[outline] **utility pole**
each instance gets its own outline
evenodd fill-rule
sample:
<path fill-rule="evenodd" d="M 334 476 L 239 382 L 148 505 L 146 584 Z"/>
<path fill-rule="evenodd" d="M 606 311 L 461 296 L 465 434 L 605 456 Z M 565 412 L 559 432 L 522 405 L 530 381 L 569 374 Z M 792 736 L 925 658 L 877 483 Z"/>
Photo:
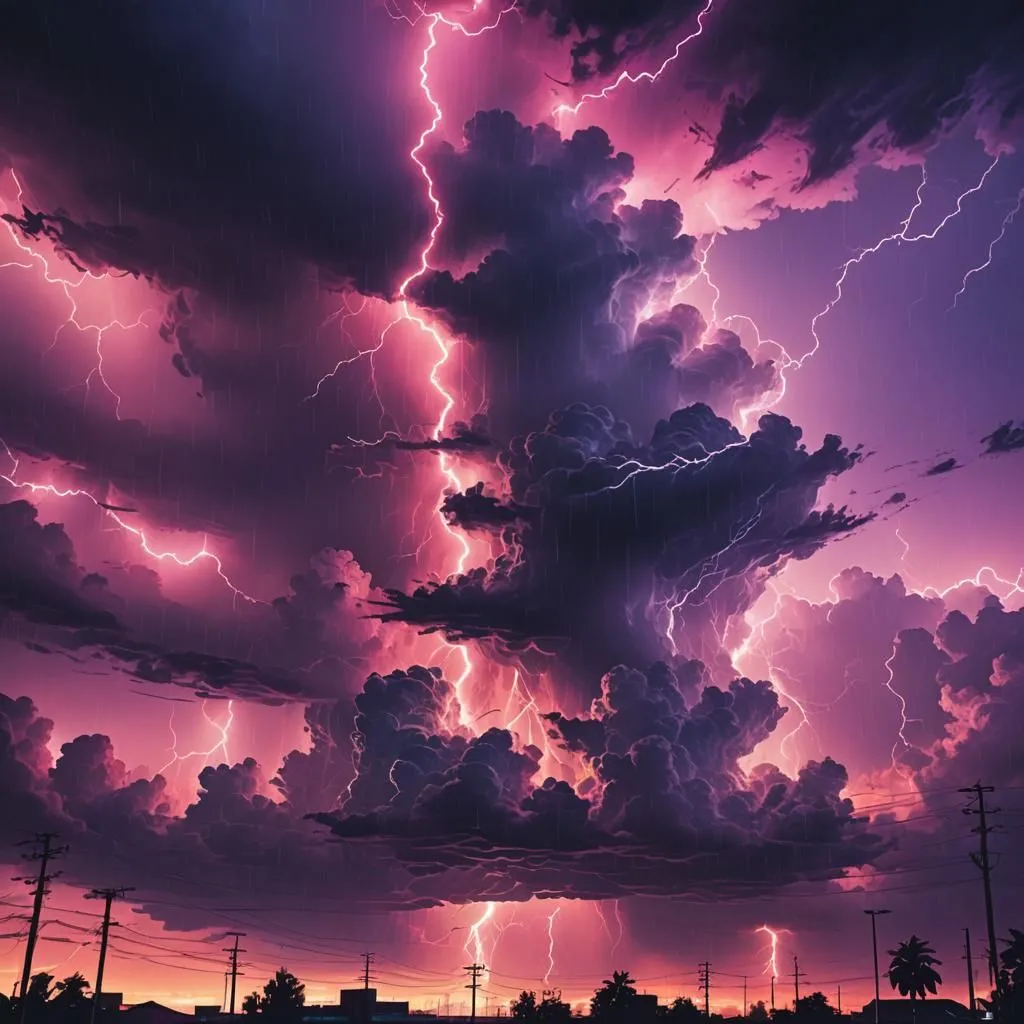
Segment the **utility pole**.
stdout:
<path fill-rule="evenodd" d="M 375 959 L 375 954 L 371 952 L 364 952 L 362 955 L 364 962 L 363 981 L 364 985 L 364 991 L 369 991 L 371 976 L 371 966 Z"/>
<path fill-rule="evenodd" d="M 61 874 L 61 872 L 47 872 L 49 862 L 67 852 L 68 846 L 56 847 L 52 843 L 58 836 L 54 833 L 38 833 L 34 839 L 18 845 L 30 845 L 34 847 L 33 852 L 22 855 L 25 860 L 39 862 L 39 871 L 37 877 L 20 879 L 30 885 L 34 883 L 35 887 L 33 892 L 34 900 L 26 946 L 22 975 L 20 993 L 21 998 L 19 1020 L 21 1024 L 27 1021 L 28 995 L 33 956 L 37 940 L 44 897 L 48 894 L 47 884 Z"/>
<path fill-rule="evenodd" d="M 969 928 L 965 928 L 965 954 L 964 958 L 967 964 L 968 980 L 969 1007 L 972 1014 L 976 1013 L 976 998 L 974 982 L 973 964 L 970 941 L 970 933 Z"/>
<path fill-rule="evenodd" d="M 699 984 L 699 990 L 704 992 L 704 1008 L 705 1016 L 710 1020 L 710 962 L 704 961 L 698 965 L 699 972 L 698 976 Z"/>
<path fill-rule="evenodd" d="M 965 808 L 963 814 L 979 816 L 979 826 L 971 831 L 980 835 L 980 853 L 970 855 L 973 863 L 981 870 L 983 878 L 989 948 L 989 968 L 991 984 L 998 998 L 1000 994 L 998 956 L 991 886 L 991 868 L 988 846 L 988 835 L 994 829 L 987 824 L 987 814 L 994 814 L 1000 812 L 998 808 L 987 809 L 984 802 L 985 794 L 995 792 L 992 786 L 983 786 L 980 781 L 973 786 L 961 789 L 962 793 L 969 794 L 977 801 L 977 805 Z"/>
<path fill-rule="evenodd" d="M 227 932 L 226 937 L 234 937 L 234 945 L 223 950 L 229 954 L 230 974 L 230 989 L 229 1012 L 232 1017 L 235 1013 L 236 983 L 239 976 L 238 967 L 238 954 L 247 951 L 239 948 L 239 940 L 247 933 L 233 932 Z"/>
<path fill-rule="evenodd" d="M 471 990 L 471 1009 L 470 1018 L 471 1024 L 476 1021 L 476 1010 L 477 992 L 480 986 L 480 978 L 486 970 L 486 966 L 475 963 L 463 968 L 471 977 L 471 983 L 465 987 Z"/>
<path fill-rule="evenodd" d="M 770 993 L 770 1007 L 773 1012 L 776 1008 L 775 1003 L 775 974 L 773 973 L 770 980 L 771 984 Z"/>
<path fill-rule="evenodd" d="M 864 913 L 870 915 L 872 924 L 872 936 L 875 990 L 874 1017 L 874 1024 L 879 1024 L 879 1012 L 880 994 L 876 918 L 891 913 L 886 909 L 879 909 L 877 910 L 865 910 Z"/>
<path fill-rule="evenodd" d="M 838 1015 L 841 1016 L 842 1014 L 842 1003 L 841 988 L 841 984 L 837 986 L 837 1007 Z"/>
<path fill-rule="evenodd" d="M 97 972 L 90 1014 L 90 1024 L 95 1024 L 99 1004 L 101 1000 L 103 980 L 108 943 L 109 930 L 112 923 L 116 926 L 116 922 L 110 922 L 111 910 L 114 899 L 123 897 L 127 892 L 134 891 L 134 887 L 121 887 L 117 888 L 93 889 L 84 897 L 88 899 L 104 899 L 104 910 L 100 933 L 101 939 Z"/>
<path fill-rule="evenodd" d="M 741 1015 L 744 1019 L 748 1016 L 747 1010 L 748 1006 L 747 997 L 747 976 L 743 976 L 743 1010 Z"/>

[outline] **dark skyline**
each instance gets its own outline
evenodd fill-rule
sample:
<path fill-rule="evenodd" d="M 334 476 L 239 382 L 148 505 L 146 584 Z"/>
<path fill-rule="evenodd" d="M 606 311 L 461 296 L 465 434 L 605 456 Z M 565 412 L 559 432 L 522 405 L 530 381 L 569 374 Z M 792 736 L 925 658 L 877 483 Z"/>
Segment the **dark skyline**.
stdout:
<path fill-rule="evenodd" d="M 172 16 L 153 4 L 40 2 L 11 13 L 0 43 L 0 278 L 6 370 L 0 381 L 0 788 L 3 849 L 36 830 L 57 830 L 71 846 L 53 905 L 76 908 L 79 889 L 132 885 L 133 940 L 113 949 L 112 987 L 189 982 L 197 1004 L 218 992 L 207 949 L 232 927 L 317 987 L 365 946 L 380 951 L 382 981 L 432 1002 L 453 987 L 465 956 L 486 964 L 496 1000 L 549 980 L 572 999 L 624 964 L 649 988 L 674 995 L 699 960 L 767 982 L 768 928 L 826 992 L 849 970 L 851 1006 L 871 995 L 865 907 L 890 906 L 892 936 L 925 935 L 952 962 L 967 925 L 983 940 L 983 903 L 961 788 L 984 780 L 1000 803 L 998 934 L 1024 923 L 1011 838 L 1024 809 L 1021 506 L 1020 206 L 1023 15 L 1017 3 L 819 5 L 806 0 L 648 0 L 631 6 L 566 2 L 203 4 Z M 36 962 L 87 955 L 70 911 L 53 911 Z M 964 973 L 948 969 L 946 993 L 960 996 Z M 18 971 L 17 933 L 0 978 Z"/>

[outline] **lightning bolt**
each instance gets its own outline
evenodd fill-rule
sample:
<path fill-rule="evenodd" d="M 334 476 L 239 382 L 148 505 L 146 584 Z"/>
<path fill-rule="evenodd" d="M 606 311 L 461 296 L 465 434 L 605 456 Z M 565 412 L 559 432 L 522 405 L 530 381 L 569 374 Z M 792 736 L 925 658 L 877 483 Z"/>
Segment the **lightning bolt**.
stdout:
<path fill-rule="evenodd" d="M 429 373 L 429 383 L 441 400 L 441 408 L 433 430 L 433 440 L 441 440 L 457 400 L 441 381 L 441 372 L 451 357 L 452 342 L 443 337 L 438 327 L 413 310 L 408 292 L 431 268 L 430 261 L 445 220 L 445 215 L 428 167 L 423 158 L 424 149 L 443 123 L 443 111 L 431 88 L 429 75 L 430 59 L 437 46 L 437 30 L 442 24 L 469 37 L 476 37 L 496 27 L 512 7 L 501 9 L 492 23 L 471 31 L 437 13 L 427 16 L 427 38 L 419 68 L 419 88 L 431 113 L 430 123 L 424 128 L 409 155 L 419 170 L 426 188 L 427 199 L 433 212 L 433 223 L 416 268 L 402 281 L 398 290 L 402 319 L 414 323 L 433 343 L 438 353 Z M 462 491 L 464 487 L 448 454 L 441 451 L 438 460 L 442 477 L 442 487 L 436 515 L 444 531 L 455 543 L 458 552 L 454 572 L 464 573 L 472 548 L 465 535 L 453 528 L 441 511 L 440 505 L 447 490 Z M 465 685 L 473 671 L 473 663 L 467 645 L 446 645 L 457 649 L 462 663 L 461 673 L 453 684 L 460 706 L 460 725 L 469 726 L 473 721 L 464 694 Z M 474 0 L 473 13 L 479 10 L 485 0 Z"/>
<path fill-rule="evenodd" d="M 768 959 L 761 974 L 768 975 L 774 980 L 779 977 L 778 968 L 779 934 L 789 934 L 788 929 L 774 929 L 766 924 L 764 924 L 755 929 L 755 933 L 763 933 L 768 935 L 770 940 L 770 947 Z"/>
<path fill-rule="evenodd" d="M 1024 566 L 1019 570 L 1016 578 L 1012 580 L 1002 577 L 995 569 L 988 565 L 983 565 L 971 576 L 960 579 L 943 588 L 928 585 L 911 591 L 923 597 L 933 596 L 943 599 L 952 592 L 964 586 L 972 586 L 989 590 L 1004 603 L 1017 594 L 1024 593 Z M 910 545 L 897 528 L 896 535 L 905 549 L 899 560 L 906 566 L 910 550 Z M 988 578 L 1006 589 L 1006 593 L 1000 593 L 987 583 L 983 582 L 983 578 Z"/>
<path fill-rule="evenodd" d="M 841 265 L 838 276 L 834 284 L 832 298 L 811 318 L 810 331 L 813 344 L 800 358 L 793 358 L 782 344 L 774 340 L 758 338 L 758 345 L 772 345 L 778 350 L 780 359 L 779 374 L 780 386 L 775 392 L 742 411 L 741 416 L 744 424 L 750 416 L 770 411 L 785 397 L 788 385 L 787 373 L 802 369 L 805 363 L 820 350 L 822 342 L 818 330 L 820 322 L 832 312 L 844 297 L 843 288 L 852 269 L 890 245 L 912 244 L 934 240 L 945 227 L 962 212 L 964 202 L 982 189 L 1001 160 L 997 155 L 989 164 L 976 183 L 959 195 L 953 209 L 930 231 L 909 234 L 911 224 L 923 203 L 924 191 L 928 182 L 926 165 L 921 164 L 921 180 L 917 187 L 913 204 L 897 230 L 860 250 Z M 741 319 L 754 323 L 749 317 L 738 315 L 724 318 L 723 324 L 733 319 Z"/>
<path fill-rule="evenodd" d="M 102 344 L 105 332 L 114 327 L 125 329 L 147 326 L 143 318 L 152 310 L 145 310 L 132 324 L 115 319 L 105 324 L 82 323 L 79 319 L 79 305 L 73 293 L 87 280 L 109 280 L 112 275 L 85 272 L 77 282 L 61 276 L 53 271 L 46 257 L 21 240 L 10 222 L 4 221 L 14 243 L 30 260 L 26 263 L 13 261 L 0 265 L 0 269 L 15 268 L 28 270 L 35 266 L 42 267 L 43 280 L 58 287 L 69 303 L 70 311 L 65 321 L 58 327 L 48 351 L 53 348 L 61 331 L 70 324 L 82 332 L 95 331 L 97 362 L 84 381 L 87 395 L 93 377 L 98 378 L 115 401 L 115 415 L 120 419 L 121 396 L 111 386 L 104 373 Z M 236 597 L 251 603 L 262 603 L 236 586 L 226 574 L 221 560 L 206 548 L 206 537 L 199 551 L 187 556 L 153 548 L 143 530 L 130 524 L 88 491 L 77 489 L 61 489 L 52 485 L 18 480 L 19 460 L 1 438 L 0 445 L 12 465 L 8 473 L 0 473 L 0 478 L 14 488 L 27 490 L 31 493 L 46 493 L 59 498 L 83 497 L 100 509 L 123 531 L 135 537 L 146 554 L 159 561 L 170 560 L 182 567 L 189 567 L 202 560 L 212 561 L 217 573 Z M 17 188 L 19 204 L 25 191 L 13 168 L 11 174 Z"/>
<path fill-rule="evenodd" d="M 622 71 L 616 79 L 599 92 L 584 94 L 577 103 L 572 105 L 560 104 L 553 109 L 552 114 L 555 119 L 565 115 L 575 116 L 587 102 L 606 98 L 625 84 L 636 84 L 642 81 L 655 82 L 669 66 L 679 57 L 686 45 L 701 35 L 704 29 L 704 19 L 711 11 L 714 0 L 707 0 L 704 7 L 698 14 L 696 28 L 677 43 L 673 51 L 654 72 L 642 71 L 634 75 L 627 70 Z"/>
<path fill-rule="evenodd" d="M 613 904 L 615 917 L 617 925 L 617 938 L 611 949 L 611 955 L 614 956 L 622 942 L 624 935 L 624 924 L 621 915 L 621 911 L 620 900 L 616 899 Z"/>
<path fill-rule="evenodd" d="M 732 663 L 741 671 L 741 663 L 756 647 L 765 659 L 768 678 L 775 690 L 799 714 L 799 721 L 781 740 L 779 749 L 783 756 L 789 756 L 787 749 L 793 750 L 791 768 L 793 775 L 799 769 L 800 759 L 793 746 L 799 733 L 805 728 L 815 733 L 807 711 L 803 703 L 791 693 L 781 679 L 779 670 L 773 663 L 771 653 L 766 651 L 761 645 L 764 640 L 767 626 L 777 618 L 781 610 L 782 594 L 773 584 L 769 584 L 774 592 L 775 600 L 771 612 L 753 624 L 750 620 L 751 611 L 745 612 L 744 619 L 750 628 L 743 641 L 733 651 L 729 652 Z M 765 930 L 766 926 L 762 926 L 759 930 Z"/>
<path fill-rule="evenodd" d="M 1021 209 L 1024 198 L 1024 188 L 1018 192 L 1016 203 L 1003 220 L 999 234 L 989 244 L 984 262 L 968 270 L 963 277 L 961 287 L 955 294 L 950 310 L 955 309 L 959 299 L 967 290 L 969 280 L 974 276 L 984 271 L 991 265 L 995 248 L 1005 236 L 1008 229 Z"/>
<path fill-rule="evenodd" d="M 494 918 L 498 903 L 491 901 L 486 903 L 480 916 L 470 927 L 464 950 L 473 963 L 485 965 L 486 961 L 482 932 L 483 927 Z M 483 978 L 489 977 L 489 973 L 485 970 Z"/>
<path fill-rule="evenodd" d="M 219 751 L 225 763 L 230 763 L 228 748 L 230 730 L 234 720 L 233 700 L 227 700 L 227 714 L 223 723 L 216 722 L 207 712 L 207 701 L 203 700 L 201 707 L 201 712 L 205 721 L 217 731 L 219 738 L 217 742 L 207 750 L 195 750 L 182 754 L 177 751 L 178 739 L 174 726 L 175 709 L 172 705 L 168 726 L 172 740 L 171 746 L 172 756 L 157 772 L 162 776 L 168 769 L 177 763 L 196 757 L 202 758 L 205 763 Z"/>
<path fill-rule="evenodd" d="M 107 331 L 115 327 L 126 330 L 149 326 L 143 318 L 149 313 L 160 313 L 153 309 L 144 310 L 133 322 L 127 323 L 116 318 L 104 323 L 84 323 L 79 320 L 79 305 L 74 293 L 88 280 L 100 281 L 112 279 L 110 274 L 95 274 L 85 270 L 77 281 L 61 276 L 52 269 L 46 257 L 20 238 L 12 221 L 3 220 L 9 235 L 16 247 L 28 258 L 29 262 L 9 261 L 0 265 L 0 269 L 15 269 L 30 270 L 34 267 L 41 267 L 43 280 L 48 284 L 57 286 L 68 302 L 69 312 L 65 320 L 56 330 L 47 352 L 51 351 L 56 345 L 61 332 L 70 325 L 82 333 L 96 331 L 96 364 L 89 372 L 83 383 L 87 399 L 93 378 L 97 377 L 115 402 L 115 417 L 120 420 L 121 396 L 111 385 L 104 372 L 103 338 Z M 13 167 L 10 172 L 17 191 L 16 203 L 24 209 L 22 203 L 24 189 Z"/>
<path fill-rule="evenodd" d="M 891 654 L 886 660 L 884 664 L 887 674 L 884 686 L 898 701 L 901 719 L 897 739 L 893 745 L 891 753 L 891 761 L 893 769 L 899 774 L 909 781 L 910 776 L 897 762 L 897 749 L 902 741 L 904 750 L 909 750 L 912 746 L 906 737 L 905 731 L 911 720 L 907 714 L 907 703 L 905 697 L 894 687 L 894 670 L 893 663 L 898 652 L 898 640 L 894 640 Z"/>
<path fill-rule="evenodd" d="M 135 537 L 144 552 L 157 561 L 170 561 L 181 567 L 188 568 L 202 561 L 210 561 L 215 567 L 217 574 L 231 591 L 235 598 L 240 598 L 251 604 L 266 604 L 237 587 L 228 576 L 219 557 L 207 549 L 205 536 L 201 548 L 192 555 L 183 556 L 171 551 L 161 551 L 151 546 L 144 530 L 125 521 L 118 512 L 110 508 L 88 491 L 81 489 L 62 489 L 50 484 L 17 480 L 20 462 L 5 441 L 0 438 L 0 446 L 10 461 L 11 467 L 8 473 L 0 473 L 0 479 L 16 489 L 26 490 L 33 494 L 47 494 L 60 498 L 80 497 L 86 499 L 99 509 L 117 525 L 120 530 Z"/>
<path fill-rule="evenodd" d="M 554 951 L 555 947 L 554 928 L 554 923 L 562 908 L 558 906 L 552 912 L 547 920 L 548 952 L 548 967 L 543 979 L 543 986 L 548 986 L 552 974 L 555 968 L 555 956 Z"/>

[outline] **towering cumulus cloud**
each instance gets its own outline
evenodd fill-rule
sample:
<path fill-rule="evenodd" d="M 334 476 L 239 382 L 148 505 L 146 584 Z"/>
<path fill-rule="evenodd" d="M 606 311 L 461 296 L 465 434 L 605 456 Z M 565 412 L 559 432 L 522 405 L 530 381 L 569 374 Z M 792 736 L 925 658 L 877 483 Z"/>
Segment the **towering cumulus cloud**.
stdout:
<path fill-rule="evenodd" d="M 553 407 L 584 399 L 611 402 L 646 431 L 681 404 L 703 400 L 732 415 L 737 402 L 751 401 L 777 384 L 771 361 L 756 362 L 727 331 L 708 339 L 708 326 L 694 307 L 673 304 L 677 292 L 698 273 L 694 238 L 683 232 L 683 215 L 675 200 L 644 200 L 638 207 L 626 203 L 623 189 L 634 176 L 634 159 L 615 150 L 606 132 L 595 126 L 563 137 L 550 126 L 527 127 L 506 111 L 478 113 L 466 124 L 461 148 L 443 144 L 429 155 L 429 165 L 445 214 L 435 258 L 456 268 L 428 272 L 414 284 L 413 296 L 458 334 L 480 344 L 490 380 L 502 383 L 489 394 L 492 419 L 502 432 L 527 430 Z"/>
<path fill-rule="evenodd" d="M 483 568 L 405 593 L 391 589 L 383 618 L 443 632 L 450 640 L 489 640 L 507 655 L 532 650 L 554 655 L 593 678 L 618 661 L 640 666 L 687 648 L 714 657 L 719 651 L 713 625 L 747 609 L 768 576 L 791 558 L 806 558 L 832 538 L 866 522 L 842 509 L 815 510 L 818 492 L 827 479 L 851 469 L 859 457 L 830 436 L 817 451 L 806 450 L 800 432 L 783 417 L 767 415 L 748 439 L 702 404 L 691 406 L 658 423 L 649 442 L 637 445 L 628 427 L 604 408 L 575 405 L 553 415 L 545 429 L 514 441 L 500 458 L 508 479 L 508 498 L 490 497 L 481 486 L 447 498 L 442 510 L 454 527 L 500 534 L 508 552 L 491 571 Z"/>
<path fill-rule="evenodd" d="M 0 395 L 0 660 L 12 657 L 0 702 L 0 852 L 35 830 L 58 832 L 71 844 L 64 883 L 133 886 L 144 912 L 174 928 L 214 927 L 252 910 L 276 927 L 291 914 L 379 914 L 407 942 L 398 913 L 421 910 L 480 940 L 458 911 L 465 904 L 648 897 L 734 903 L 836 893 L 907 864 L 880 805 L 914 811 L 945 841 L 936 795 L 977 778 L 1024 784 L 1012 726 L 1024 708 L 1024 613 L 1012 609 L 1020 588 L 912 589 L 913 578 L 840 568 L 835 555 L 916 514 L 926 489 L 958 487 L 983 465 L 1010 465 L 1024 442 L 1019 410 L 985 408 L 986 437 L 965 410 L 975 457 L 945 438 L 902 435 L 890 459 L 911 474 L 868 482 L 886 388 L 832 403 L 843 344 L 825 345 L 817 282 L 782 275 L 815 263 L 829 288 L 870 264 L 845 237 L 777 239 L 744 263 L 750 228 L 789 207 L 849 199 L 864 165 L 905 166 L 968 118 L 990 165 L 1021 118 L 1022 5 L 993 0 L 984 19 L 920 0 L 522 0 L 518 3 L 232 0 L 173 6 L 36 0 L 4 15 L 0 47 L 0 303 L 6 312 Z M 938 224 L 950 174 L 943 168 L 910 215 Z M 784 336 L 810 321 L 815 360 L 806 372 Z M 935 342 L 928 369 L 938 381 L 946 348 L 984 364 L 993 354 Z M 962 276 L 951 323 L 984 276 L 981 262 Z M 817 603 L 791 592 L 823 563 Z M 878 372 L 865 330 L 863 361 L 844 388 Z M 974 260 L 974 229 L 956 237 L 958 261 Z M 865 232 L 893 215 L 881 207 L 863 218 Z M 1011 244 L 1012 204 L 994 246 Z M 905 323 L 903 306 L 877 324 Z"/>

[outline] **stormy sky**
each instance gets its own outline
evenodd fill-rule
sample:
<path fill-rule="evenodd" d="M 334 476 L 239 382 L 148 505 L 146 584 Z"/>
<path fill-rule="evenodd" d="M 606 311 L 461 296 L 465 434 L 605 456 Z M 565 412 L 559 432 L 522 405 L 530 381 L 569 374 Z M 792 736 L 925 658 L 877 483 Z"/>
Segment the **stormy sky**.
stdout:
<path fill-rule="evenodd" d="M 11 864 L 34 831 L 58 831 L 69 845 L 35 962 L 41 969 L 94 971 L 90 886 L 133 885 L 106 984 L 182 1007 L 221 999 L 223 932 L 246 930 L 252 984 L 284 960 L 322 1000 L 354 977 L 362 948 L 377 950 L 380 988 L 425 1007 L 460 999 L 465 956 L 485 962 L 490 1002 L 553 985 L 577 1002 L 612 969 L 629 968 L 648 992 L 694 994 L 696 961 L 714 960 L 716 1006 L 767 996 L 773 929 L 781 974 L 797 952 L 808 984 L 860 1004 L 872 990 L 864 908 L 888 906 L 884 942 L 925 934 L 946 961 L 948 995 L 962 995 L 961 929 L 982 930 L 983 904 L 960 787 L 985 780 L 1001 805 L 998 930 L 1024 922 L 1012 837 L 1024 808 L 1024 767 L 1015 737 L 1024 713 L 1024 624 L 1019 509 L 1024 497 L 1019 287 L 1024 14 L 1015 2 L 823 5 L 803 0 L 498 1 L 206 2 L 182 10 L 118 0 L 70 5 L 46 0 L 7 13 L 0 39 L 0 290 L 5 367 L 0 382 L 0 839 Z M 0 972 L 8 985 L 20 970 L 23 893 L 13 890 Z"/>

